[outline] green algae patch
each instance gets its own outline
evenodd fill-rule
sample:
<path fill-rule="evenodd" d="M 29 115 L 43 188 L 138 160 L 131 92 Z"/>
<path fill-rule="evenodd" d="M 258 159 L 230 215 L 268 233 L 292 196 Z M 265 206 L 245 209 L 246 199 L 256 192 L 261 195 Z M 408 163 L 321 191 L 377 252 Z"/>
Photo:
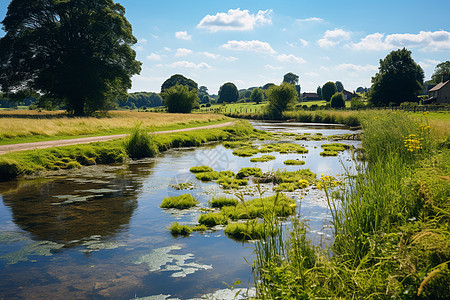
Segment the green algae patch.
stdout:
<path fill-rule="evenodd" d="M 261 169 L 256 167 L 248 167 L 244 168 L 241 168 L 239 172 L 236 174 L 236 178 L 238 179 L 242 179 L 246 177 L 254 176 L 258 177 L 262 177 L 263 174 Z"/>
<path fill-rule="evenodd" d="M 202 225 L 198 224 L 192 227 L 193 232 L 194 231 L 198 231 L 196 232 L 202 231 L 206 231 L 207 229 L 206 225 Z"/>
<path fill-rule="evenodd" d="M 259 153 L 259 149 L 257 148 L 247 147 L 243 147 L 241 148 L 235 149 L 232 153 L 233 155 L 241 157 L 250 157 L 254 155 Z"/>
<path fill-rule="evenodd" d="M 182 183 L 174 184 L 170 185 L 170 187 L 176 190 L 192 190 L 195 186 L 195 184 L 191 182 L 185 182 L 187 183 Z"/>
<path fill-rule="evenodd" d="M 261 239 L 267 237 L 269 232 L 269 227 L 265 223 L 249 222 L 243 223 L 232 223 L 228 224 L 224 230 L 225 234 L 231 238 L 239 241 L 248 240 L 252 240 Z"/>
<path fill-rule="evenodd" d="M 327 157 L 338 156 L 338 152 L 336 151 L 327 150 L 323 151 L 319 154 L 322 156 Z"/>
<path fill-rule="evenodd" d="M 273 190 L 279 192 L 285 191 L 286 192 L 292 192 L 296 190 L 306 188 L 316 181 L 316 174 L 308 169 L 302 169 L 291 172 L 284 170 L 278 170 L 274 173 L 273 177 L 273 181 L 275 185 Z"/>
<path fill-rule="evenodd" d="M 333 143 L 329 144 L 325 144 L 321 145 L 321 149 L 322 148 L 326 151 L 334 151 L 338 152 L 347 150 L 352 148 L 352 146 L 340 143 Z"/>
<path fill-rule="evenodd" d="M 250 147 L 252 146 L 253 142 L 249 141 L 226 141 L 228 142 L 224 142 L 223 145 L 225 148 L 230 149 L 240 148 L 245 146 Z"/>
<path fill-rule="evenodd" d="M 299 154 L 308 153 L 308 150 L 302 146 L 297 144 L 291 143 L 274 143 L 270 144 L 265 144 L 260 147 L 259 152 L 264 153 L 277 152 L 281 154 L 292 153 L 297 153 Z"/>
<path fill-rule="evenodd" d="M 237 205 L 239 201 L 237 199 L 225 197 L 213 197 L 210 203 L 213 208 L 221 208 L 225 206 L 235 206 Z"/>
<path fill-rule="evenodd" d="M 228 222 L 228 217 L 223 214 L 224 213 L 218 212 L 214 212 L 216 213 L 212 213 L 202 214 L 198 220 L 199 224 L 204 225 L 208 227 L 213 227 L 217 225 L 226 225 Z"/>
<path fill-rule="evenodd" d="M 297 160 L 288 160 L 284 161 L 284 164 L 287 165 L 304 165 L 305 163 L 305 161 Z"/>
<path fill-rule="evenodd" d="M 212 172 L 204 172 L 198 173 L 194 176 L 199 180 L 204 181 L 211 181 L 219 179 L 220 175 L 219 176 L 219 172 L 215 171 L 210 171 Z"/>
<path fill-rule="evenodd" d="M 214 171 L 213 168 L 212 168 L 208 166 L 195 166 L 190 168 L 190 172 L 195 173 L 210 172 Z"/>
<path fill-rule="evenodd" d="M 248 183 L 247 179 L 241 179 L 226 177 L 221 177 L 215 182 L 221 185 L 224 189 L 235 189 L 248 185 Z"/>
<path fill-rule="evenodd" d="M 64 247 L 64 244 L 60 244 L 49 241 L 42 241 L 40 242 L 34 242 L 27 245 L 15 252 L 6 254 L 1 256 L 0 257 L 1 260 L 6 260 L 8 265 L 28 261 L 30 256 L 52 256 L 54 251 L 58 250 Z"/>
<path fill-rule="evenodd" d="M 295 213 L 295 201 L 282 193 L 264 198 L 258 198 L 239 203 L 238 205 L 234 207 L 226 206 L 222 208 L 222 212 L 231 219 L 235 220 L 242 219 L 246 219 L 263 218 L 265 214 L 269 213 L 273 214 L 278 217 L 286 217 Z"/>
<path fill-rule="evenodd" d="M 193 230 L 187 225 L 181 225 L 177 222 L 173 222 L 169 228 L 169 232 L 170 230 L 171 234 L 176 236 L 179 235 L 188 236 Z"/>
<path fill-rule="evenodd" d="M 160 206 L 162 208 L 168 208 L 185 209 L 190 208 L 198 204 L 198 200 L 194 198 L 191 194 L 184 194 L 179 196 L 169 197 L 164 198 Z"/>
<path fill-rule="evenodd" d="M 234 177 L 235 175 L 235 173 L 231 171 L 227 171 L 229 170 L 225 171 L 220 171 L 219 174 L 221 177 Z"/>
<path fill-rule="evenodd" d="M 273 160 L 277 159 L 275 158 L 277 157 L 270 155 L 263 155 L 263 156 L 256 158 L 252 158 L 251 157 L 250 162 L 265 162 Z"/>

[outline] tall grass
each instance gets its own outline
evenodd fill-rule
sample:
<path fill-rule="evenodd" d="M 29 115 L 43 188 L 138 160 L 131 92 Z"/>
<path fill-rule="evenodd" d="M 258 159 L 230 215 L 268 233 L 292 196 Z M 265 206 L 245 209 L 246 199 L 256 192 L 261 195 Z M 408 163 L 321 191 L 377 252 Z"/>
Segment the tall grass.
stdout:
<path fill-rule="evenodd" d="M 141 124 L 137 124 L 131 133 L 129 137 L 125 139 L 124 145 L 127 152 L 130 158 L 135 158 L 137 159 L 147 157 L 151 157 L 155 156 L 158 152 L 158 148 L 154 141 L 154 138 L 149 134 L 147 130 L 141 128 Z"/>

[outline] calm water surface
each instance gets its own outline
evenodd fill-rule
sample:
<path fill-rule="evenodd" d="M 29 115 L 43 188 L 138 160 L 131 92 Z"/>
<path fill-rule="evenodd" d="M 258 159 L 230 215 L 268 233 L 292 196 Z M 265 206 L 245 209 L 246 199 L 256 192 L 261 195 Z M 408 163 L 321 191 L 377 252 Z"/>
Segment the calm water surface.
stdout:
<path fill-rule="evenodd" d="M 184 224 L 196 224 L 201 213 L 199 207 L 208 207 L 208 201 L 214 196 L 226 193 L 215 183 L 201 183 L 188 171 L 191 166 L 208 165 L 219 171 L 228 170 L 236 172 L 243 167 L 259 167 L 265 172 L 285 169 L 292 171 L 301 168 L 309 168 L 318 175 L 322 174 L 335 176 L 344 173 L 344 167 L 353 170 L 349 152 L 342 153 L 337 157 L 320 157 L 320 145 L 329 141 L 291 141 L 305 146 L 310 151 L 305 155 L 269 153 L 276 156 L 277 160 L 261 163 L 251 163 L 250 159 L 233 156 L 230 151 L 219 144 L 187 149 L 171 149 L 156 158 L 109 166 L 94 166 L 48 175 L 44 178 L 0 183 L 0 299 L 84 299 L 187 299 L 200 298 L 210 293 L 221 299 L 227 298 L 224 282 L 230 285 L 237 280 L 243 281 L 239 287 L 251 286 L 252 243 L 237 242 L 225 236 L 222 229 L 192 234 L 188 238 L 173 237 L 166 228 L 174 221 Z M 331 242 L 330 216 L 323 194 L 314 188 L 309 189 L 288 194 L 297 201 L 301 216 L 309 221 L 311 229 L 309 236 L 316 243 Z M 309 125 L 294 123 L 273 123 L 253 122 L 254 127 L 274 132 L 335 134 L 354 133 L 341 126 Z M 164 210 L 158 207 L 164 197 L 178 195 L 191 192 L 201 202 L 198 208 L 182 211 Z M 190 181 L 195 184 L 192 190 L 176 190 L 169 186 Z M 307 162 L 302 166 L 284 166 L 283 161 L 297 158 Z M 256 198 L 255 185 L 251 184 L 244 192 L 247 199 Z M 273 194 L 271 185 L 264 185 L 265 195 Z M 359 142 L 345 141 L 356 146 Z"/>

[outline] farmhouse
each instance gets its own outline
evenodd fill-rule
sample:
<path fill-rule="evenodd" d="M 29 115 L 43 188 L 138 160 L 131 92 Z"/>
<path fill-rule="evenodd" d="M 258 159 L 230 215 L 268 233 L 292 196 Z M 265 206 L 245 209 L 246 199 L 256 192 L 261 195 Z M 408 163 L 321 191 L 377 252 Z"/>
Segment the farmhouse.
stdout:
<path fill-rule="evenodd" d="M 317 93 L 310 93 L 304 92 L 302 96 L 302 100 L 305 101 L 314 101 L 321 100 L 321 99 L 318 95 Z"/>
<path fill-rule="evenodd" d="M 347 101 L 352 99 L 353 98 L 357 96 L 355 94 L 344 89 L 342 92 L 344 96 L 344 99 Z"/>
<path fill-rule="evenodd" d="M 432 102 L 441 103 L 450 103 L 450 75 L 448 74 L 447 74 L 443 76 L 442 82 L 438 84 L 431 89 L 429 91 L 429 95 L 430 99 L 428 101 Z"/>

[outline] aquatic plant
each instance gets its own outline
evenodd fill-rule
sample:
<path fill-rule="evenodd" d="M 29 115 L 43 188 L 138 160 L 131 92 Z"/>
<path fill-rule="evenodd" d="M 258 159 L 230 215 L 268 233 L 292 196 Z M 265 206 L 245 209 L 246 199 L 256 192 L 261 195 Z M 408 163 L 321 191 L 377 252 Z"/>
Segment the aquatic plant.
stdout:
<path fill-rule="evenodd" d="M 216 182 L 216 183 L 220 184 L 223 188 L 228 189 L 236 189 L 240 187 L 248 185 L 248 183 L 247 179 L 239 179 L 232 177 L 221 176 Z"/>
<path fill-rule="evenodd" d="M 301 154 L 304 153 L 308 153 L 308 150 L 302 146 L 297 144 L 289 143 L 273 143 L 269 144 L 265 144 L 261 146 L 259 150 L 261 153 L 278 152 L 283 154 L 284 153 L 297 153 Z"/>
<path fill-rule="evenodd" d="M 224 206 L 235 206 L 238 204 L 238 200 L 233 198 L 225 197 L 213 197 L 210 203 L 213 208 L 220 208 Z"/>
<path fill-rule="evenodd" d="M 256 167 L 244 167 L 246 168 L 241 168 L 237 174 L 236 173 L 236 178 L 239 179 L 243 179 L 243 178 L 252 176 L 261 177 L 263 174 L 261 169 Z"/>
<path fill-rule="evenodd" d="M 225 234 L 230 237 L 239 241 L 246 240 L 255 240 L 265 238 L 268 231 L 263 227 L 267 226 L 263 223 L 259 223 L 255 221 L 251 221 L 243 223 L 231 223 L 226 226 L 224 230 Z"/>
<path fill-rule="evenodd" d="M 181 225 L 177 222 L 173 222 L 175 223 L 172 223 L 169 229 L 172 235 L 181 235 L 185 236 L 189 235 L 192 231 L 192 229 L 187 225 Z"/>
<path fill-rule="evenodd" d="M 225 171 L 220 171 L 219 174 L 220 177 L 234 177 L 235 175 L 235 173 L 231 171 L 227 170 Z"/>
<path fill-rule="evenodd" d="M 241 147 L 243 148 L 238 148 L 233 151 L 232 154 L 236 156 L 243 157 L 250 157 L 254 155 L 259 153 L 259 149 L 250 147 Z"/>
<path fill-rule="evenodd" d="M 198 180 L 205 181 L 210 181 L 219 179 L 219 173 L 216 171 L 212 171 L 210 172 L 206 172 L 196 173 L 195 176 Z"/>
<path fill-rule="evenodd" d="M 227 141 L 223 143 L 223 146 L 228 149 L 240 148 L 245 146 L 250 147 L 252 146 L 253 142 L 251 141 Z"/>
<path fill-rule="evenodd" d="M 325 157 L 338 156 L 338 152 L 336 151 L 328 150 L 327 150 L 320 152 L 320 155 Z"/>
<path fill-rule="evenodd" d="M 251 158 L 250 161 L 251 162 L 265 162 L 273 160 L 277 159 L 275 158 L 277 157 L 270 155 L 263 155 L 263 156 L 255 158 Z"/>
<path fill-rule="evenodd" d="M 198 221 L 199 223 L 208 227 L 213 227 L 217 225 L 226 225 L 228 222 L 228 218 L 223 213 L 219 212 L 214 212 L 216 213 L 211 213 L 203 214 L 200 216 Z"/>
<path fill-rule="evenodd" d="M 213 168 L 212 168 L 208 166 L 195 166 L 190 168 L 190 172 L 195 173 L 207 172 L 211 172 L 214 171 Z"/>
<path fill-rule="evenodd" d="M 191 194 L 183 194 L 179 196 L 168 197 L 164 198 L 160 206 L 162 208 L 167 208 L 186 209 L 192 207 L 198 204 L 198 200 L 194 198 Z"/>
<path fill-rule="evenodd" d="M 329 144 L 322 144 L 321 147 L 322 148 L 325 150 L 331 151 L 335 151 L 339 152 L 340 151 L 344 151 L 348 149 L 351 149 L 352 147 L 353 146 L 341 143 L 333 143 Z"/>
<path fill-rule="evenodd" d="M 295 159 L 297 160 L 288 160 L 284 161 L 284 164 L 287 165 L 304 165 L 305 163 L 306 162 L 301 160 Z"/>
<path fill-rule="evenodd" d="M 200 224 L 198 224 L 192 227 L 192 231 L 206 231 L 207 229 L 206 225 Z"/>

